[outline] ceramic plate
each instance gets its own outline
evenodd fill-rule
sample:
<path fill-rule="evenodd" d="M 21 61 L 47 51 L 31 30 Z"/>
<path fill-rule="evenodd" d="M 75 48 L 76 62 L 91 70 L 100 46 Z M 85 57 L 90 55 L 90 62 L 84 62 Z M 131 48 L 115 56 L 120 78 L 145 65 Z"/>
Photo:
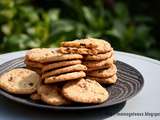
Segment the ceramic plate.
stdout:
<path fill-rule="evenodd" d="M 48 105 L 44 103 L 40 102 L 35 102 L 31 100 L 29 96 L 17 95 L 11 94 L 1 89 L 0 90 L 0 94 L 10 99 L 11 100 L 28 105 L 41 108 L 60 110 L 76 110 L 91 109 L 107 107 L 113 105 L 126 101 L 134 96 L 142 89 L 144 82 L 143 78 L 139 71 L 137 70 L 133 67 L 125 63 L 120 61 L 116 61 L 116 64 L 118 71 L 117 73 L 118 79 L 115 85 L 104 85 L 104 86 L 109 92 L 110 96 L 108 100 L 102 104 L 92 105 L 82 105 L 78 104 L 70 106 L 54 106 Z M 25 67 L 24 61 L 24 57 L 19 58 L 15 59 L 14 59 L 1 65 L 0 66 L 0 74 L 4 74 L 3 73 L 15 68 L 24 67 Z"/>

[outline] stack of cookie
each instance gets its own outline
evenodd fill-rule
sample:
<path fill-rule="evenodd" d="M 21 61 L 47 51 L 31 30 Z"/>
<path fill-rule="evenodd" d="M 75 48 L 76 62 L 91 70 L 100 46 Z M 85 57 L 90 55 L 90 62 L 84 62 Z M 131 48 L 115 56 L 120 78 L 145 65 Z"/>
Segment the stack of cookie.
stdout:
<path fill-rule="evenodd" d="M 85 70 L 86 72 L 87 68 L 86 66 L 81 64 L 81 60 L 79 60 L 83 57 L 82 56 L 77 54 L 64 54 L 66 55 L 62 55 L 60 56 L 64 59 L 60 59 L 63 60 L 61 62 L 59 58 L 58 60 L 53 63 L 50 63 L 46 65 L 42 68 L 42 77 L 40 78 L 44 79 L 44 83 L 48 84 L 51 83 L 55 83 L 64 81 L 73 80 L 85 77 L 86 75 Z"/>
<path fill-rule="evenodd" d="M 44 80 L 44 83 L 49 84 L 49 83 L 53 83 L 70 80 L 81 78 L 85 77 L 86 75 L 84 71 L 88 70 L 87 69 L 87 67 L 81 64 L 81 60 L 83 57 L 82 55 L 78 54 L 64 54 L 60 53 L 58 49 L 56 50 L 44 48 L 40 49 L 41 48 L 38 48 L 28 51 L 25 57 L 25 62 L 28 68 L 29 65 L 30 69 L 31 69 L 35 71 L 35 69 L 39 70 L 41 74 L 41 79 Z"/>
<path fill-rule="evenodd" d="M 61 47 L 57 49 L 45 48 L 37 48 L 30 50 L 26 53 L 25 59 L 26 67 L 31 70 L 24 68 L 20 68 L 14 69 L 0 76 L 0 88 L 8 92 L 16 94 L 26 94 L 31 95 L 32 100 L 40 100 L 48 104 L 53 105 L 66 105 L 76 103 L 99 104 L 105 102 L 109 98 L 109 94 L 107 90 L 100 85 L 100 83 L 107 84 L 112 84 L 116 82 L 117 78 L 116 74 L 117 70 L 114 64 L 114 53 L 113 49 L 110 44 L 106 41 L 98 39 L 90 38 L 86 38 L 88 39 L 84 39 L 67 42 L 62 42 Z M 55 84 L 57 83 L 63 83 L 61 84 Z"/>
<path fill-rule="evenodd" d="M 116 74 L 117 70 L 117 69 L 114 63 L 114 56 L 113 49 L 110 49 L 112 50 L 105 53 L 94 55 L 88 55 L 85 57 L 85 61 L 86 62 L 82 63 L 88 67 L 87 74 L 87 78 L 88 78 L 98 81 L 100 83 L 108 84 L 112 84 L 116 82 L 117 78 Z"/>
<path fill-rule="evenodd" d="M 113 49 L 110 44 L 106 41 L 100 39 L 88 38 L 87 39 L 75 40 L 76 41 L 62 42 L 61 44 L 60 51 L 63 53 L 77 53 L 83 55 L 83 63 L 86 67 L 87 65 L 87 78 L 89 78 L 97 81 L 100 83 L 108 84 L 112 84 L 116 82 L 117 78 L 116 74 L 117 70 L 115 65 L 114 64 L 114 53 Z"/>
<path fill-rule="evenodd" d="M 25 57 L 25 62 L 28 68 L 39 73 L 42 81 L 40 86 L 37 88 L 37 92 L 33 93 L 30 97 L 34 100 L 41 100 L 47 104 L 56 105 L 64 105 L 74 103 L 76 102 L 81 103 L 102 103 L 108 99 L 109 95 L 108 93 L 99 83 L 111 84 L 115 83 L 117 78 L 116 73 L 116 67 L 114 64 L 114 53 L 113 49 L 109 43 L 103 40 L 91 38 L 86 38 L 88 39 L 84 39 L 66 42 L 61 42 L 61 47 L 57 49 L 43 48 L 42 49 L 38 48 L 28 51 Z M 55 83 L 64 83 L 62 84 L 53 84 Z"/>

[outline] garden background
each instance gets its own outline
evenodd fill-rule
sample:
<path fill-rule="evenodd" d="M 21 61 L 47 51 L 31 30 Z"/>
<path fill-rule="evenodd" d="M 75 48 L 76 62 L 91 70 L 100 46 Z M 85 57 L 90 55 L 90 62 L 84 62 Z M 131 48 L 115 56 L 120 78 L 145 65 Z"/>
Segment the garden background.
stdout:
<path fill-rule="evenodd" d="M 156 0 L 149 1 L 145 0 L 82 0 L 0 0 L 0 54 L 8 52 L 28 49 L 36 47 L 55 47 L 59 45 L 59 42 L 64 41 L 78 39 L 78 38 L 93 37 L 105 39 L 109 41 L 116 50 L 124 51 L 134 53 L 151 57 L 160 60 L 160 15 L 159 16 L 160 6 L 159 8 L 160 2 Z"/>

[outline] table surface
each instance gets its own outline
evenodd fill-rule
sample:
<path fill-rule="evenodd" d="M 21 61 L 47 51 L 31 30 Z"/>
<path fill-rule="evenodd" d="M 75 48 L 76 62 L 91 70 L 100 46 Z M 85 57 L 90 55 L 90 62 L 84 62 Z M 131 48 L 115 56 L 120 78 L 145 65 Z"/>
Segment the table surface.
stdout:
<path fill-rule="evenodd" d="M 152 120 L 150 119 L 156 120 L 160 120 L 160 66 L 160 61 L 154 60 L 153 59 L 141 56 L 128 53 L 120 52 L 116 51 L 116 59 L 124 62 L 130 65 L 135 67 L 136 69 L 140 71 L 144 78 L 144 86 L 141 92 L 137 95 L 131 99 L 126 102 L 124 102 L 120 104 L 112 106 L 112 107 L 95 110 L 87 111 L 58 111 L 39 109 L 34 107 L 30 107 L 7 99 L 2 96 L 0 96 L 0 120 L 31 120 L 36 119 L 41 120 L 60 119 L 79 120 L 83 119 L 90 120 L 99 120 L 103 119 L 116 120 Z M 0 55 L 0 64 L 1 64 L 14 58 L 20 57 L 24 55 L 26 51 L 20 51 L 22 52 L 17 52 Z M 134 115 L 129 117 L 128 115 Z M 151 116 L 151 115 L 155 115 L 156 116 Z"/>

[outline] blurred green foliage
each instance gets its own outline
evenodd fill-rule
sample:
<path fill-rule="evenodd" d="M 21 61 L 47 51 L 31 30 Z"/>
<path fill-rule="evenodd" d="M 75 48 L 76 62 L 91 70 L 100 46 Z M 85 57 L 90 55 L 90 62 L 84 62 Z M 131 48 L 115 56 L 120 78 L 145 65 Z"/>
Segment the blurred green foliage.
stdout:
<path fill-rule="evenodd" d="M 141 54 L 152 57 L 160 59 L 160 50 L 153 45 L 157 43 L 151 33 L 152 28 L 152 24 L 154 21 L 151 17 L 143 16 L 142 15 L 130 16 L 127 6 L 124 3 L 120 2 L 115 3 L 112 9 L 108 9 L 104 4 L 104 1 L 100 0 L 93 0 L 91 4 L 86 4 L 81 0 L 61 0 L 61 3 L 63 3 L 63 7 L 56 7 L 45 9 L 33 5 L 31 0 L 1 0 L 0 3 L 0 53 L 6 52 L 27 49 L 37 47 L 57 47 L 60 41 L 77 39 L 78 38 L 83 38 L 88 36 L 93 37 L 107 39 L 112 45 L 115 49 L 125 51 Z"/>

